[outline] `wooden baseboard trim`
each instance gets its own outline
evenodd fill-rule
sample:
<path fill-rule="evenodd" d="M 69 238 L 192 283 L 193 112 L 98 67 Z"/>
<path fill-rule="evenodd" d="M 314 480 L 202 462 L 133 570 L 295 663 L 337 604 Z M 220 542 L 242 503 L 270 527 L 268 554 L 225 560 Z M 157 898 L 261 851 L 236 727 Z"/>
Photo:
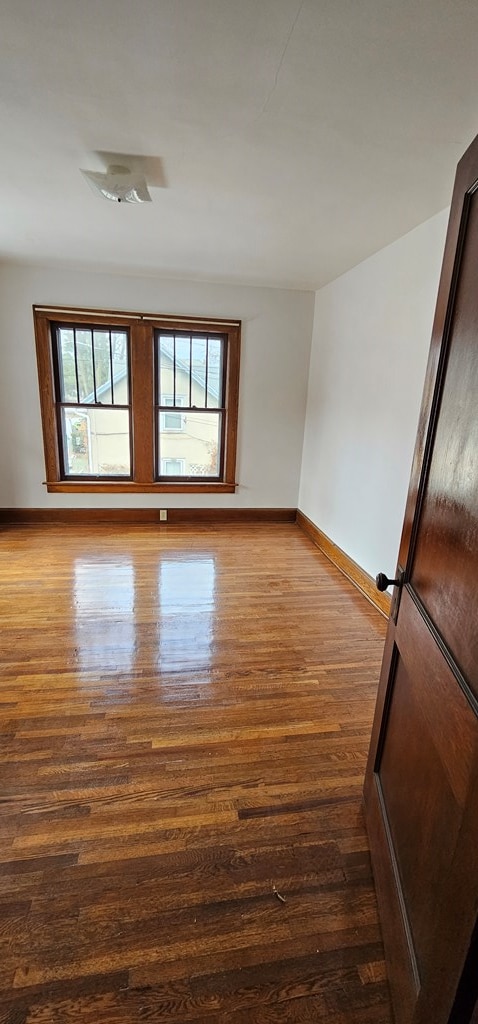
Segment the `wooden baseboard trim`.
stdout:
<path fill-rule="evenodd" d="M 296 520 L 297 524 L 312 540 L 326 556 L 360 591 L 387 619 L 390 611 L 391 597 L 386 593 L 380 593 L 376 588 L 375 582 L 372 577 L 353 560 L 311 521 L 305 514 L 298 510 Z"/>
<path fill-rule="evenodd" d="M 253 509 L 231 508 L 218 509 L 212 508 L 201 508 L 195 509 L 177 508 L 168 510 L 168 520 L 173 524 L 224 523 L 294 523 L 296 518 L 296 509 L 257 508 Z"/>
<path fill-rule="evenodd" d="M 169 508 L 167 522 L 160 521 L 160 513 L 159 508 L 20 508 L 2 508 L 0 512 L 0 524 L 11 525 L 97 525 L 103 523 L 114 523 L 127 525 L 156 524 L 165 527 L 169 525 L 194 524 L 212 525 L 222 523 L 293 523 L 296 519 L 296 509 L 256 508 Z"/>

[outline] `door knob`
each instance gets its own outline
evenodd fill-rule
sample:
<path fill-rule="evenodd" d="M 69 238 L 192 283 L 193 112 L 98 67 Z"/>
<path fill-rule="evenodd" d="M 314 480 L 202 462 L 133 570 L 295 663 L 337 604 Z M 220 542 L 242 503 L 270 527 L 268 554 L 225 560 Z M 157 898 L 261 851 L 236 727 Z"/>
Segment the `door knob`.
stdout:
<path fill-rule="evenodd" d="M 397 579 L 390 579 L 383 573 L 379 573 L 376 577 L 375 581 L 377 589 L 382 592 L 386 590 L 390 586 L 396 585 L 400 585 L 401 580 Z"/>

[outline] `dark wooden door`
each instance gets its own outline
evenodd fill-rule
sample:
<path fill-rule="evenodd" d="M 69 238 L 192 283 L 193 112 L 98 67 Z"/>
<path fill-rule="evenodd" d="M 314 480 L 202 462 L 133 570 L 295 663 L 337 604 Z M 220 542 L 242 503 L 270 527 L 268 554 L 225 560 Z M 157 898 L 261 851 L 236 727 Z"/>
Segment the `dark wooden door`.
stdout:
<path fill-rule="evenodd" d="M 399 555 L 397 579 L 403 574 L 402 583 L 394 589 L 364 793 L 365 810 L 397 1024 L 469 1024 L 478 991 L 478 598 L 478 137 L 458 164 L 413 467 Z"/>

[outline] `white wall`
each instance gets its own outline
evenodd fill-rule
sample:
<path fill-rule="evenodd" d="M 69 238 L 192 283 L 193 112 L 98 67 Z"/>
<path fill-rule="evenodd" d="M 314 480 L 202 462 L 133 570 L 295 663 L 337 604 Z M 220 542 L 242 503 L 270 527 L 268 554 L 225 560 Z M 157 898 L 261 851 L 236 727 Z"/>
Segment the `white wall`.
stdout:
<path fill-rule="evenodd" d="M 0 266 L 0 507 L 157 507 L 297 507 L 314 299 L 313 292 L 304 292 L 214 285 L 33 267 L 6 265 Z M 241 364 L 237 478 L 239 486 L 234 495 L 195 494 L 190 495 L 116 495 L 48 494 L 42 485 L 45 475 L 31 304 L 54 304 L 236 318 L 243 320 Z"/>
<path fill-rule="evenodd" d="M 316 293 L 316 298 L 299 502 L 299 508 L 339 546 L 372 576 L 381 570 L 391 575 L 395 569 L 413 452 L 449 211 L 442 212 Z"/>

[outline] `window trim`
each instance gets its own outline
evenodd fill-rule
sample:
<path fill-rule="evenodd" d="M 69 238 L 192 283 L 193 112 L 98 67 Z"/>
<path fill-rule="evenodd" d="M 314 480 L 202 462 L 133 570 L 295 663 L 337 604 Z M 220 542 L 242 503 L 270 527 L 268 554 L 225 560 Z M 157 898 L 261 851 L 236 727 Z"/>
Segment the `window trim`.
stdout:
<path fill-rule="evenodd" d="M 234 320 L 125 312 L 102 309 L 33 305 L 46 475 L 45 485 L 49 493 L 89 493 L 235 493 L 237 485 L 235 477 L 236 461 L 241 327 L 241 321 Z M 105 320 L 108 326 L 126 328 L 129 332 L 130 358 L 130 398 L 132 409 L 133 478 L 63 478 L 57 428 L 57 410 L 51 325 L 60 322 L 102 324 Z M 209 331 L 225 335 L 227 348 L 225 388 L 224 439 L 223 479 L 203 482 L 198 479 L 168 482 L 154 479 L 155 465 L 154 332 L 161 329 Z"/>

